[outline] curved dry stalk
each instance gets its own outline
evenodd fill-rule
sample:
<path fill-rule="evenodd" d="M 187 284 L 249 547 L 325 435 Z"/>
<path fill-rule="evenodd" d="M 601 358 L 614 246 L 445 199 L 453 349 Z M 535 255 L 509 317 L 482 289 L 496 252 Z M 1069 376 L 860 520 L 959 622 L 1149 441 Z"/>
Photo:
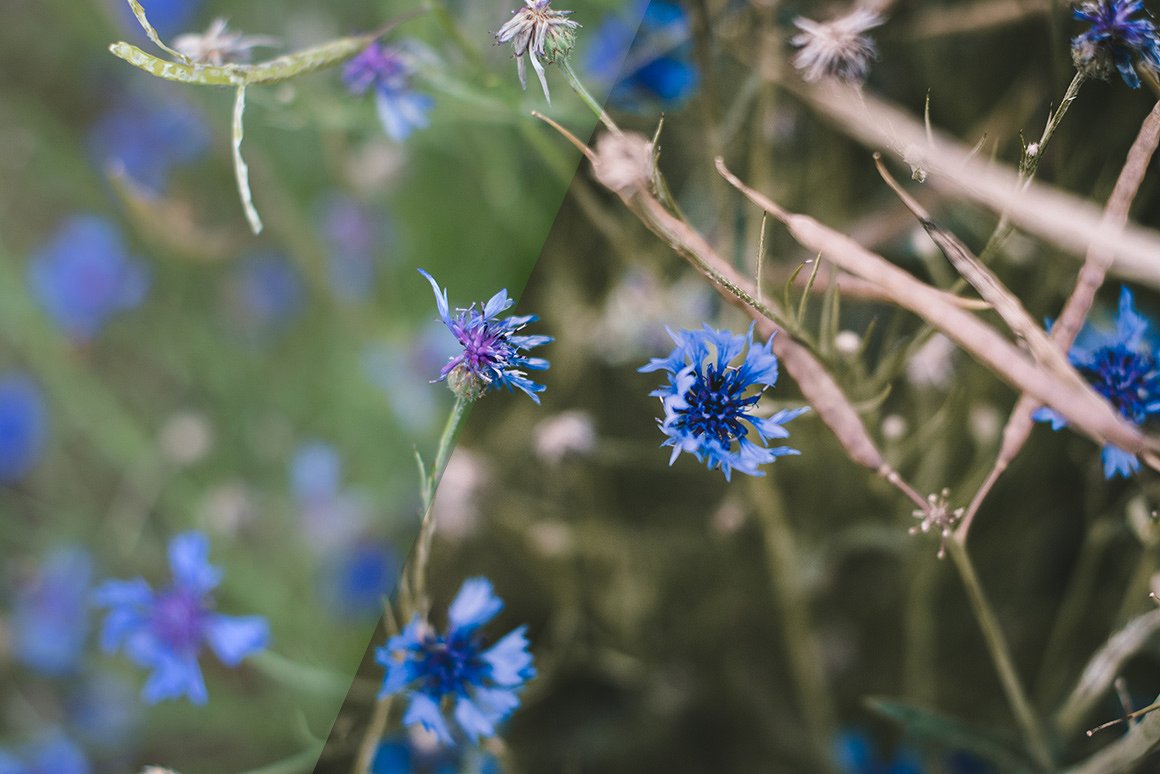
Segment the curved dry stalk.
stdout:
<path fill-rule="evenodd" d="M 1077 427 L 1101 444 L 1109 442 L 1137 454 L 1160 449 L 1160 439 L 1149 438 L 1128 422 L 1104 399 L 1088 386 L 1068 363 L 1074 377 L 1065 380 L 1046 372 L 984 322 L 954 305 L 946 304 L 936 290 L 843 234 L 825 226 L 811 217 L 788 212 L 763 195 L 747 186 L 728 170 L 720 158 L 717 164 L 720 174 L 752 202 L 782 222 L 793 237 L 811 252 L 820 253 L 842 269 L 879 285 L 895 305 L 911 311 L 939 330 L 1010 385 L 1058 411 Z"/>
<path fill-rule="evenodd" d="M 1103 222 L 1110 228 L 1123 228 L 1127 222 L 1129 210 L 1160 141 L 1160 103 L 1156 104 L 1143 122 L 1105 207 Z M 1106 244 L 1094 242 L 1089 248 L 1075 285 L 1051 331 L 1051 338 L 1063 353 L 1070 349 L 1094 302 L 1095 296 L 1112 265 L 1114 254 Z M 965 540 L 975 516 L 994 485 L 1025 444 L 1033 426 L 1032 414 L 1039 404 L 1029 395 L 1021 394 L 1004 428 L 999 452 L 987 477 L 970 503 L 958 530 L 960 540 Z"/>
<path fill-rule="evenodd" d="M 908 163 L 917 164 L 930 173 L 928 184 L 963 196 L 997 212 L 1006 212 L 1013 224 L 1072 255 L 1083 256 L 1091 246 L 1097 245 L 1113 254 L 1111 272 L 1160 289 L 1160 231 L 1131 224 L 1117 229 L 1104 222 L 1102 210 L 1092 203 L 1048 185 L 1023 180 L 1016 169 L 972 156 L 970 148 L 935 130 L 929 138 L 923 123 L 894 105 L 862 90 L 858 95 L 827 85 L 808 86 L 794 79 L 767 72 L 766 77 L 778 79 L 778 83 L 836 124 L 840 131 L 874 150 L 889 149 Z"/>

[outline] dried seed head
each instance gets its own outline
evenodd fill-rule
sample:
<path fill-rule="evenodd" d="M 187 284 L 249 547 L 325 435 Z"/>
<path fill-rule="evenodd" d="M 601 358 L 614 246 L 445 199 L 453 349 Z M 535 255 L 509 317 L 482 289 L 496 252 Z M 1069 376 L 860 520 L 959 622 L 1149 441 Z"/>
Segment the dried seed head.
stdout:
<path fill-rule="evenodd" d="M 802 17 L 795 19 L 794 24 L 801 31 L 790 39 L 791 44 L 801 49 L 794 55 L 792 62 L 807 82 L 815 82 L 828 78 L 834 78 L 853 83 L 862 83 L 868 74 L 870 61 L 877 56 L 874 42 L 865 34 L 868 30 L 881 25 L 885 20 L 876 13 L 859 7 L 848 14 L 826 22 L 818 22 Z"/>
<path fill-rule="evenodd" d="M 596 141 L 594 149 L 596 156 L 592 163 L 594 177 L 604 186 L 618 194 L 627 196 L 639 190 L 648 190 L 654 178 L 655 168 L 654 144 L 645 136 L 637 133 L 620 133 L 610 132 L 601 135 Z"/>
<path fill-rule="evenodd" d="M 938 494 L 931 493 L 927 499 L 928 507 L 912 511 L 914 517 L 920 519 L 920 523 L 910 528 L 909 534 L 928 533 L 936 530 L 940 536 L 938 558 L 944 558 L 946 551 L 946 541 L 952 537 L 954 529 L 961 519 L 966 509 L 962 507 L 951 510 L 949 503 L 950 490 L 945 488 Z"/>
<path fill-rule="evenodd" d="M 179 52 L 185 55 L 195 63 L 219 66 L 232 63 L 246 63 L 251 60 L 252 48 L 278 46 L 277 39 L 267 36 L 248 36 L 242 33 L 229 31 L 226 20 L 220 17 L 212 21 L 205 33 L 189 33 L 181 35 L 174 39 L 173 46 Z"/>
<path fill-rule="evenodd" d="M 543 65 L 550 64 L 569 55 L 575 44 L 575 29 L 580 27 L 579 23 L 567 18 L 572 11 L 555 11 L 550 8 L 550 0 L 525 0 L 525 5 L 513 13 L 512 18 L 500 28 L 495 37 L 498 44 L 512 43 L 521 86 L 526 89 L 525 55 L 529 58 L 541 84 L 546 99 L 550 104 L 550 94 Z"/>

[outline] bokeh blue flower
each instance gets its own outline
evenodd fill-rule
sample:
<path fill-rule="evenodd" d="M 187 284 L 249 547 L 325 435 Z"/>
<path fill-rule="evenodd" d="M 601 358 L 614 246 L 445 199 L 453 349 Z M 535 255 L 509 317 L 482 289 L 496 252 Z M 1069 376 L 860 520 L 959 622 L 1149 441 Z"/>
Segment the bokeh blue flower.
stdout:
<path fill-rule="evenodd" d="M 461 774 L 466 771 L 478 774 L 501 774 L 502 770 L 496 757 L 485 750 L 467 746 L 449 747 L 427 744 L 427 740 L 411 729 L 401 734 L 393 736 L 381 742 L 377 748 L 370 767 L 370 774 Z"/>
<path fill-rule="evenodd" d="M 880 759 L 870 736 L 860 730 L 846 729 L 839 733 L 834 742 L 834 752 L 835 762 L 840 774 L 920 774 L 923 770 L 922 762 L 914 751 L 901 746 L 889 760 Z"/>
<path fill-rule="evenodd" d="M 247 255 L 231 272 L 226 280 L 225 293 L 227 309 L 232 321 L 249 340 L 265 340 L 286 328 L 302 310 L 307 294 L 298 271 L 286 256 L 279 252 L 264 251 Z"/>
<path fill-rule="evenodd" d="M 1099 394 L 1103 396 L 1130 422 L 1140 426 L 1152 415 L 1160 412 L 1160 374 L 1155 357 L 1159 341 L 1151 327 L 1150 322 L 1136 311 L 1132 294 L 1127 287 L 1122 287 L 1114 330 L 1102 331 L 1088 324 L 1081 330 L 1068 354 L 1069 360 Z M 1109 444 L 1104 446 L 1101 453 L 1105 478 L 1129 477 L 1139 470 L 1140 463 L 1136 455 Z M 1032 415 L 1035 420 L 1051 423 L 1053 429 L 1058 430 L 1068 425 L 1065 416 L 1048 407 L 1041 407 Z"/>
<path fill-rule="evenodd" d="M 327 254 L 327 271 L 330 288 L 337 297 L 346 301 L 364 300 L 372 295 L 378 274 L 378 257 L 384 248 L 384 238 L 388 230 L 384 214 L 376 212 L 361 202 L 347 195 L 334 194 L 327 197 L 320 206 L 320 231 Z"/>
<path fill-rule="evenodd" d="M 330 558 L 323 579 L 323 593 L 329 611 L 346 618 L 378 617 L 382 613 L 384 600 L 392 591 L 399 577 L 401 566 L 398 554 L 388 542 L 364 537 L 343 548 Z"/>
<path fill-rule="evenodd" d="M 387 669 L 380 696 L 405 695 L 409 702 L 402 722 L 408 726 L 417 724 L 434 734 L 445 745 L 454 745 L 462 736 L 476 744 L 481 737 L 495 736 L 497 724 L 507 718 L 519 705 L 518 691 L 535 675 L 525 626 L 517 627 L 488 648 L 479 630 L 502 610 L 503 602 L 494 595 L 492 585 L 486 578 L 478 577 L 465 580 L 449 608 L 447 631 L 438 635 L 429 623 L 416 615 L 401 632 L 376 651 L 376 660 Z M 450 710 L 456 732 L 444 715 Z"/>
<path fill-rule="evenodd" d="M 446 290 L 442 290 L 430 274 L 420 268 L 420 273 L 429 281 L 434 291 L 440 318 L 462 347 L 462 351 L 452 357 L 441 369 L 438 381 L 446 380 L 457 396 L 469 400 L 477 399 L 488 389 L 519 389 L 539 404 L 539 394 L 546 386 L 532 382 L 524 370 L 545 370 L 550 366 L 546 359 L 526 356 L 525 351 L 552 342 L 552 337 L 540 335 L 515 335 L 518 331 L 539 318 L 535 315 L 515 316 L 500 320 L 497 315 L 514 305 L 505 288 L 497 293 L 477 310 L 474 304 L 468 308 L 457 308 L 455 317 L 451 317 Z"/>
<path fill-rule="evenodd" d="M 41 458 L 47 435 L 47 409 L 39 388 L 29 376 L 21 372 L 0 373 L 0 484 L 10 484 L 20 480 L 34 468 Z"/>
<path fill-rule="evenodd" d="M 699 84 L 699 73 L 693 61 L 690 24 L 687 12 L 677 3 L 654 0 L 654 2 L 636 2 L 620 14 L 606 17 L 591 37 L 585 59 L 587 71 L 598 81 L 611 87 L 609 102 L 619 108 L 640 111 L 653 104 L 669 110 L 679 107 L 695 92 Z"/>
<path fill-rule="evenodd" d="M 1113 67 L 1130 88 L 1139 88 L 1140 80 L 1136 68 L 1137 61 L 1155 71 L 1160 69 L 1160 41 L 1155 24 L 1150 18 L 1131 18 L 1137 14 L 1145 11 L 1143 2 L 1139 0 L 1096 0 L 1082 3 L 1073 11 L 1075 19 L 1088 22 L 1091 26 L 1072 40 L 1073 59 L 1080 69 L 1097 77 L 1106 77 Z"/>
<path fill-rule="evenodd" d="M 667 438 L 662 445 L 673 447 L 670 464 L 683 452 L 691 453 L 710 469 L 720 468 L 728 481 L 733 470 L 754 476 L 765 475 L 758 468 L 781 456 L 800 453 L 789 447 L 770 447 L 765 444 L 769 439 L 789 437 L 783 424 L 808 411 L 808 407 L 780 410 L 767 418 L 752 413 L 763 392 L 777 382 L 779 361 L 772 352 L 773 337 L 763 345 L 753 343 L 753 325 L 745 336 L 705 326 L 699 330 L 668 331 L 677 345 L 667 358 L 655 358 L 638 370 L 643 373 L 663 370 L 668 372 L 668 384 L 649 394 L 661 399 L 665 416 L 657 422 Z M 730 364 L 739 357 L 743 358 L 739 366 Z"/>
<path fill-rule="evenodd" d="M 43 675 L 56 676 L 75 672 L 82 664 L 88 631 L 89 594 L 93 568 L 92 558 L 86 550 L 75 546 L 59 547 L 45 557 L 34 576 L 19 587 L 14 600 L 10 622 L 11 651 L 18 662 Z"/>
<path fill-rule="evenodd" d="M 39 738 L 11 752 L 0 747 L 0 774 L 89 774 L 92 769 L 83 751 L 59 731 L 50 731 Z"/>
<path fill-rule="evenodd" d="M 402 142 L 415 130 L 429 126 L 428 114 L 434 104 L 433 98 L 412 88 L 414 67 L 403 50 L 396 46 L 383 45 L 376 41 L 368 46 L 344 66 L 342 77 L 344 83 L 353 94 L 362 95 L 373 89 L 376 108 L 381 123 L 387 135 L 397 142 Z"/>
<path fill-rule="evenodd" d="M 149 20 L 164 41 L 180 33 L 189 30 L 194 23 L 203 5 L 202 0 L 140 0 Z M 122 28 L 143 43 L 148 43 L 148 40 L 125 0 L 108 0 L 113 3 L 120 18 Z"/>
<path fill-rule="evenodd" d="M 101 646 L 107 653 L 122 650 L 133 663 L 150 671 L 141 696 L 149 703 L 186 697 L 195 704 L 206 704 L 208 695 L 198 660 L 202 645 L 207 645 L 224 665 L 235 668 L 248 656 L 266 647 L 270 630 L 264 618 L 257 616 L 234 617 L 214 612 L 211 593 L 221 580 L 222 572 L 208 562 L 209 541 L 202 533 L 186 532 L 171 539 L 168 552 L 174 582 L 157 593 L 141 578 L 128 581 L 112 580 L 101 584 L 93 593 L 94 604 L 107 609 L 101 634 Z"/>
<path fill-rule="evenodd" d="M 95 165 L 103 172 L 107 170 L 122 171 L 132 180 L 155 193 L 164 193 L 167 189 L 170 172 L 176 166 L 193 162 L 203 157 L 210 147 L 212 134 L 203 116 L 189 103 L 168 90 L 164 92 L 131 93 L 114 102 L 92 127 L 88 139 L 89 153 Z"/>
<path fill-rule="evenodd" d="M 108 220 L 94 215 L 77 215 L 66 221 L 51 240 L 33 254 L 26 270 L 30 289 L 45 311 L 65 333 L 78 342 L 91 340 L 112 316 L 119 312 L 134 308 L 144 300 L 148 287 L 148 277 L 143 264 L 127 253 L 120 231 Z"/>

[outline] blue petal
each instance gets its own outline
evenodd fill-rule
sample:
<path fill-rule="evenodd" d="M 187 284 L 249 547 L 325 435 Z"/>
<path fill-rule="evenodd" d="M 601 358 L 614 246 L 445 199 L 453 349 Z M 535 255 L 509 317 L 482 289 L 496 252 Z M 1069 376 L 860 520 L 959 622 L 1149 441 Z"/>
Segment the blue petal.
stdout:
<path fill-rule="evenodd" d="M 1105 445 L 1102 449 L 1101 455 L 1104 469 L 1105 478 L 1110 480 L 1115 477 L 1129 478 L 1139 470 L 1140 464 L 1139 459 L 1133 454 L 1111 445 Z"/>
<path fill-rule="evenodd" d="M 177 584 L 192 591 L 205 593 L 216 587 L 221 579 L 221 571 L 208 563 L 209 545 L 208 539 L 204 534 L 190 531 L 173 537 L 170 542 L 168 552 L 170 565 Z"/>
<path fill-rule="evenodd" d="M 230 667 L 235 667 L 247 656 L 266 647 L 269 639 L 269 626 L 266 620 L 259 616 L 250 616 L 238 617 L 219 614 L 214 614 L 209 617 L 205 631 L 205 640 L 223 664 Z"/>
<path fill-rule="evenodd" d="M 528 651 L 529 643 L 526 637 L 526 626 L 521 626 L 508 634 L 483 653 L 482 657 L 491 667 L 490 677 L 497 685 L 513 687 L 520 685 L 535 676 L 532 656 Z"/>
<path fill-rule="evenodd" d="M 1033 412 L 1032 419 L 1039 422 L 1050 422 L 1053 430 L 1057 431 L 1064 427 L 1066 427 L 1068 423 L 1065 417 L 1049 407 L 1040 407 Z"/>
<path fill-rule="evenodd" d="M 418 269 L 419 273 L 428 279 L 435 294 L 438 312 L 441 319 L 450 327 L 452 324 L 449 314 L 449 307 L 446 290 L 441 288 L 430 274 L 422 269 Z"/>
<path fill-rule="evenodd" d="M 143 688 L 142 695 L 146 703 L 153 704 L 159 701 L 187 696 L 192 703 L 202 705 L 207 702 L 208 696 L 201 671 L 196 658 L 192 655 L 162 657 L 154 666 L 154 670 Z"/>
<path fill-rule="evenodd" d="M 448 615 L 451 630 L 473 629 L 489 621 L 503 609 L 503 601 L 494 595 L 491 582 L 482 576 L 465 580 L 449 608 Z"/>
<path fill-rule="evenodd" d="M 473 744 L 477 744 L 480 737 L 491 737 L 495 735 L 494 723 L 466 696 L 459 696 L 455 704 L 454 717 L 458 724 Z"/>
<path fill-rule="evenodd" d="M 437 704 L 431 697 L 424 693 L 416 692 L 411 697 L 408 708 L 403 719 L 404 725 L 412 725 L 419 724 L 427 730 L 435 734 L 442 743 L 449 746 L 454 744 L 449 728 Z"/>

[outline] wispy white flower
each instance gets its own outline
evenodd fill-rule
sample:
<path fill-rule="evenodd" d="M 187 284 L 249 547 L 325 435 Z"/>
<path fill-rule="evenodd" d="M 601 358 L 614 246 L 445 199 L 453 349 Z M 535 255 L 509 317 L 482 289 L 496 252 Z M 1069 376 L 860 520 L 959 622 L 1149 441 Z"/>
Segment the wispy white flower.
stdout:
<path fill-rule="evenodd" d="M 555 11 L 550 8 L 550 0 L 525 0 L 525 6 L 515 11 L 511 19 L 500 28 L 495 37 L 499 44 L 512 43 L 521 85 L 526 90 L 526 71 L 524 57 L 528 56 L 541 84 L 546 99 L 550 104 L 550 94 L 543 65 L 554 63 L 558 58 L 568 56 L 575 43 L 575 31 L 581 24 L 567 18 L 572 11 Z"/>
<path fill-rule="evenodd" d="M 220 17 L 213 20 L 204 33 L 188 33 L 176 37 L 173 42 L 173 47 L 196 63 L 220 66 L 230 63 L 249 63 L 254 48 L 278 46 L 278 41 L 273 37 L 257 35 L 251 36 L 229 30 L 226 19 Z"/>
<path fill-rule="evenodd" d="M 857 8 L 848 14 L 826 22 L 819 22 L 802 17 L 795 19 L 794 24 L 800 31 L 789 42 L 800 49 L 794 56 L 792 62 L 807 82 L 816 82 L 826 78 L 837 78 L 843 81 L 861 83 L 868 73 L 870 61 L 876 57 L 875 43 L 865 34 L 868 30 L 881 25 L 885 19 L 872 11 L 862 8 Z"/>

